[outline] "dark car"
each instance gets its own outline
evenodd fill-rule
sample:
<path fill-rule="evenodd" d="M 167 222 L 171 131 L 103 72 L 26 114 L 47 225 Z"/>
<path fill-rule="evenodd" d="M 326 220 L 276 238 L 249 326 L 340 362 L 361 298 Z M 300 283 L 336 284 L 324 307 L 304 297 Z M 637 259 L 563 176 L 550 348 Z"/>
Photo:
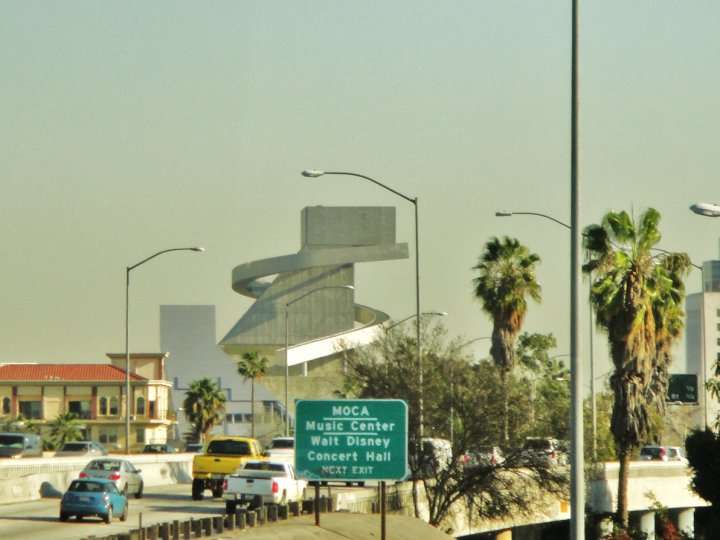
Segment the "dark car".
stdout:
<path fill-rule="evenodd" d="M 72 482 L 61 499 L 59 521 L 66 521 L 69 517 L 74 516 L 79 520 L 85 517 L 92 516 L 100 517 L 104 521 L 109 524 L 115 515 L 119 516 L 121 521 L 126 521 L 128 514 L 128 504 L 127 497 L 120 492 L 113 481 L 102 479 L 79 479 Z"/>
<path fill-rule="evenodd" d="M 0 457 L 10 458 L 33 457 L 42 457 L 43 453 L 41 438 L 37 434 L 15 433 L 0 433 Z"/>
<path fill-rule="evenodd" d="M 177 453 L 178 449 L 168 444 L 161 444 L 155 443 L 153 444 L 146 444 L 143 450 L 143 453 Z"/>

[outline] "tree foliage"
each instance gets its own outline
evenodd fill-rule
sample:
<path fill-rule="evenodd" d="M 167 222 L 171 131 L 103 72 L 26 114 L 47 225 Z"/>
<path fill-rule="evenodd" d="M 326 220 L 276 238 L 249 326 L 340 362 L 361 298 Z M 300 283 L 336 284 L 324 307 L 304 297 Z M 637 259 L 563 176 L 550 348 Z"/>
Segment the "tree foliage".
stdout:
<path fill-rule="evenodd" d="M 420 479 L 428 502 L 430 523 L 438 526 L 456 501 L 470 502 L 475 517 L 491 518 L 514 513 L 532 512 L 537 494 L 536 487 L 541 486 L 545 493 L 563 490 L 566 482 L 565 470 L 538 463 L 521 463 L 520 451 L 508 450 L 503 466 L 481 463 L 471 467 L 465 466 L 465 457 L 476 453 L 483 446 L 496 444 L 503 429 L 500 378 L 499 369 L 491 362 L 477 362 L 463 350 L 461 340 L 448 340 L 444 327 L 423 325 L 422 333 L 423 389 L 425 429 L 425 437 L 450 438 L 450 422 L 453 422 L 452 458 L 446 468 L 421 452 L 417 458 L 410 451 L 409 460 L 412 476 Z M 412 439 L 418 431 L 418 400 L 419 394 L 414 337 L 397 328 L 384 334 L 368 346 L 345 353 L 347 372 L 342 395 L 347 397 L 403 399 L 409 404 L 409 434 Z M 515 443 L 520 444 L 522 433 L 528 433 L 528 413 L 526 385 L 522 379 L 513 377 L 509 386 L 512 406 L 508 417 Z M 419 442 L 411 440 L 411 448 Z"/>
<path fill-rule="evenodd" d="M 617 519 L 623 527 L 628 527 L 627 490 L 628 467 L 632 452 L 653 436 L 653 415 L 661 416 L 664 409 L 672 344 L 679 338 L 682 328 L 684 289 L 683 280 L 689 265 L 688 255 L 677 253 L 653 253 L 654 246 L 662 239 L 659 229 L 660 213 L 651 208 L 642 213 L 637 223 L 627 212 L 608 212 L 600 224 L 587 226 L 584 232 L 584 241 L 589 258 L 583 269 L 592 276 L 590 300 L 595 310 L 597 325 L 607 333 L 614 369 L 610 382 L 614 397 L 611 427 L 620 463 Z"/>
<path fill-rule="evenodd" d="M 538 255 L 531 252 L 516 239 L 505 237 L 503 239 L 493 238 L 485 244 L 485 248 L 473 270 L 477 270 L 477 276 L 473 279 L 474 295 L 481 303 L 483 309 L 493 321 L 491 356 L 499 368 L 505 393 L 503 397 L 503 440 L 506 445 L 509 440 L 509 402 L 507 380 L 515 365 L 515 342 L 524 320 L 527 310 L 527 298 L 541 301 L 541 288 L 536 279 L 535 271 L 540 259 Z"/>
<path fill-rule="evenodd" d="M 219 386 L 209 378 L 202 378 L 191 383 L 183 402 L 183 406 L 186 418 L 191 423 L 191 431 L 185 436 L 190 440 L 204 443 L 211 430 L 222 421 L 225 408 L 226 396 Z"/>
<path fill-rule="evenodd" d="M 60 413 L 49 425 L 50 430 L 49 435 L 49 441 L 54 447 L 58 448 L 67 442 L 72 442 L 82 440 L 84 425 L 82 421 L 73 413 Z"/>
<path fill-rule="evenodd" d="M 253 351 L 244 353 L 241 358 L 237 363 L 238 373 L 246 380 L 251 380 L 251 437 L 255 437 L 255 426 L 256 422 L 255 407 L 255 380 L 263 377 L 267 371 L 268 363 L 268 358 L 260 356 L 258 352 Z"/>

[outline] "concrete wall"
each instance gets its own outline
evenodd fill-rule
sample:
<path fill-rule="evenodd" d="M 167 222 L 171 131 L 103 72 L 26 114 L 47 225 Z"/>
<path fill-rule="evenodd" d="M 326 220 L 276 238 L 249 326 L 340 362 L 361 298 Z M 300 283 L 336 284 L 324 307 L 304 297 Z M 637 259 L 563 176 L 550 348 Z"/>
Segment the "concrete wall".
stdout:
<path fill-rule="evenodd" d="M 0 504 L 34 500 L 44 497 L 58 497 L 64 492 L 71 481 L 77 478 L 80 472 L 92 458 L 40 458 L 0 461 Z M 171 454 L 169 455 L 133 455 L 128 458 L 136 467 L 141 469 L 144 482 L 146 487 L 191 482 L 193 454 Z M 126 456 L 115 456 L 122 458 Z"/>

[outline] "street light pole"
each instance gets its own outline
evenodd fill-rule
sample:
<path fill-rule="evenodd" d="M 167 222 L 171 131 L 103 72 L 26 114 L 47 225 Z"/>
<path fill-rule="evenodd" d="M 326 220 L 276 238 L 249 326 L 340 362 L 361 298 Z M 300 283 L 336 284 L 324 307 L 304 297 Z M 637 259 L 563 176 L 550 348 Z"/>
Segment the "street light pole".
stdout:
<path fill-rule="evenodd" d="M 424 427 L 423 370 L 421 353 L 420 288 L 419 257 L 419 234 L 418 197 L 411 197 L 396 190 L 368 176 L 359 173 L 339 171 L 329 171 L 306 169 L 301 173 L 304 177 L 315 178 L 325 175 L 340 175 L 357 177 L 367 180 L 413 204 L 414 208 L 415 238 L 415 254 L 416 322 L 416 360 L 418 371 L 419 394 L 418 403 L 419 439 L 424 436 Z"/>
<path fill-rule="evenodd" d="M 125 411 L 125 453 L 130 454 L 130 417 L 131 407 L 130 378 L 130 362 L 129 339 L 129 303 L 130 273 L 131 271 L 154 258 L 166 253 L 177 251 L 186 251 L 203 252 L 206 250 L 202 247 L 187 247 L 183 248 L 173 248 L 160 251 L 150 256 L 131 266 L 126 267 L 126 286 L 125 319 L 125 392 L 126 396 Z"/>
<path fill-rule="evenodd" d="M 285 436 L 289 436 L 289 399 L 288 395 L 289 379 L 289 363 L 288 359 L 289 339 L 289 308 L 291 305 L 308 296 L 319 291 L 331 289 L 343 289 L 354 290 L 354 286 L 350 285 L 343 285 L 339 286 L 326 286 L 313 289 L 290 301 L 285 304 L 285 361 L 285 386 L 284 390 L 285 408 Z"/>

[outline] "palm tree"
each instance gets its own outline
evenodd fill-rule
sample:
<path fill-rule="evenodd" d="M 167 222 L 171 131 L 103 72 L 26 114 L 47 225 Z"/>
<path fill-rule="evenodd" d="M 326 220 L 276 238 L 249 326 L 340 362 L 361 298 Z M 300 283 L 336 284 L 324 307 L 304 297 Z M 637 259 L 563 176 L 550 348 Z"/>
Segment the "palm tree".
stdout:
<path fill-rule="evenodd" d="M 83 436 L 82 432 L 84 425 L 74 413 L 65 412 L 60 414 L 49 424 L 50 430 L 50 441 L 55 448 L 59 448 L 67 442 L 72 442 L 82 440 Z"/>
<path fill-rule="evenodd" d="M 200 442 L 204 443 L 210 431 L 222 421 L 225 408 L 226 397 L 223 391 L 215 382 L 208 378 L 202 378 L 191 383 L 183 402 L 183 406 L 186 417 L 192 426 L 191 435 Z"/>
<path fill-rule="evenodd" d="M 515 343 L 522 326 L 527 310 L 527 296 L 539 302 L 541 298 L 541 288 L 536 279 L 535 271 L 540 259 L 537 254 L 532 253 L 516 239 L 506 237 L 501 240 L 495 237 L 486 243 L 484 252 L 480 255 L 478 264 L 472 268 L 478 271 L 478 275 L 473 279 L 474 295 L 482 304 L 482 309 L 489 315 L 493 322 L 492 341 L 490 353 L 500 372 L 504 398 L 503 411 L 503 434 L 505 445 L 509 442 L 508 378 L 515 364 Z"/>
<path fill-rule="evenodd" d="M 584 242 L 590 258 L 582 269 L 593 277 L 590 298 L 597 315 L 597 325 L 607 332 L 614 369 L 610 382 L 614 397 L 611 427 L 620 465 L 618 492 L 617 520 L 622 527 L 628 527 L 627 488 L 629 462 L 632 452 L 653 435 L 652 413 L 663 409 L 672 345 L 681 334 L 683 312 L 681 307 L 684 296 L 683 278 L 689 268 L 689 258 L 684 254 L 663 252 L 657 255 L 652 252 L 661 237 L 658 227 L 661 214 L 651 207 L 643 213 L 636 224 L 627 212 L 608 212 L 600 224 L 585 227 Z"/>
<path fill-rule="evenodd" d="M 246 380 L 251 380 L 251 437 L 255 438 L 255 379 L 260 378 L 266 373 L 268 365 L 268 359 L 264 357 L 260 357 L 258 352 L 253 351 L 244 353 L 238 363 L 238 373 Z"/>

